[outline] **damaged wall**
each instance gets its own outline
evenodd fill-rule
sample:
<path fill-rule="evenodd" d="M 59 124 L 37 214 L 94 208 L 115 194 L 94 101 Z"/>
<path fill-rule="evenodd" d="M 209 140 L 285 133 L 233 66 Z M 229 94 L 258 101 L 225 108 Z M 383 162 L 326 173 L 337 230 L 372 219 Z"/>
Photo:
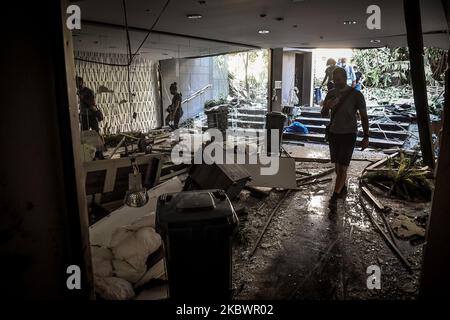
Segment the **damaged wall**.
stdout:
<path fill-rule="evenodd" d="M 76 73 L 83 78 L 86 86 L 94 90 L 97 104 L 104 114 L 104 120 L 99 124 L 103 134 L 133 131 L 146 131 L 160 126 L 160 97 L 158 85 L 158 81 L 157 62 L 148 59 L 143 57 L 136 57 L 131 67 L 131 90 L 134 94 L 131 109 L 130 107 L 128 93 L 127 68 L 123 67 L 111 66 L 103 65 L 76 60 Z M 118 64 L 127 64 L 127 54 L 112 54 L 89 52 L 75 52 L 75 56 L 79 58 Z M 98 93 L 98 88 L 102 85 L 113 91 L 110 93 Z M 137 118 L 133 121 L 132 116 L 133 112 L 137 112 Z"/>
<path fill-rule="evenodd" d="M 182 93 L 183 99 L 186 99 L 194 93 L 209 84 L 213 86 L 199 96 L 184 104 L 183 107 L 184 114 L 180 122 L 192 117 L 203 111 L 205 102 L 211 99 L 227 98 L 229 92 L 228 79 L 228 67 L 224 56 L 218 56 L 216 57 L 208 57 L 192 59 L 173 59 L 161 61 L 161 72 L 163 88 L 163 109 L 165 118 L 166 109 L 171 103 L 172 96 L 170 94 L 169 88 L 171 83 L 177 82 L 178 86 L 178 90 Z"/>

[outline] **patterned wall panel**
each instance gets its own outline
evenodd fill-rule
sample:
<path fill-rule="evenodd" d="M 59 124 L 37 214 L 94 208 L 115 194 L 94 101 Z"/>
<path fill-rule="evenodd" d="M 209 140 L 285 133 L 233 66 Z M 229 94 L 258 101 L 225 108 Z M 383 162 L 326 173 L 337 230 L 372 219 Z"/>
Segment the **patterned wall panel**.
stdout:
<path fill-rule="evenodd" d="M 160 116 L 160 98 L 158 86 L 157 62 L 152 61 L 141 57 L 136 57 L 131 67 L 130 80 L 131 78 L 131 91 L 133 94 L 131 107 L 129 101 L 127 75 L 127 67 L 111 66 L 92 63 L 76 60 L 76 73 L 83 78 L 86 86 L 90 88 L 95 92 L 96 102 L 98 106 L 102 111 L 104 115 L 104 119 L 100 124 L 102 134 L 132 131 L 141 131 L 145 132 L 161 125 Z M 127 64 L 127 55 L 123 54 L 111 54 L 88 52 L 75 52 L 75 56 L 80 58 L 97 61 L 116 64 Z M 104 86 L 113 91 L 109 93 L 98 93 L 99 86 Z M 137 113 L 136 119 L 132 118 L 133 112 Z"/>

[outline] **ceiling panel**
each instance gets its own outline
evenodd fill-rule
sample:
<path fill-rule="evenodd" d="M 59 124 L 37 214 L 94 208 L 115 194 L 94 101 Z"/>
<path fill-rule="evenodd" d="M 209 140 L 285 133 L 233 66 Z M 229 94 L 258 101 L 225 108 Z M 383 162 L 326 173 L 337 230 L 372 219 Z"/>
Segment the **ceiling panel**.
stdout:
<path fill-rule="evenodd" d="M 171 0 L 155 29 L 162 32 L 236 43 L 232 45 L 218 42 L 155 34 L 151 35 L 144 46 L 147 53 L 152 48 L 161 53 L 157 58 L 182 57 L 192 53 L 211 54 L 248 49 L 238 43 L 266 48 L 287 47 L 323 48 L 342 47 L 369 47 L 406 45 L 403 5 L 403 0 L 380 0 L 375 3 L 381 7 L 381 30 L 369 30 L 366 26 L 367 13 L 366 9 L 374 0 L 343 1 L 323 0 L 206 0 L 204 5 L 195 0 Z M 96 26 L 82 22 L 82 30 L 76 33 L 75 47 L 80 50 L 100 51 L 117 50 L 125 52 L 125 33 L 123 29 Z M 424 37 L 425 45 L 448 48 L 448 35 L 438 34 L 447 28 L 441 0 L 422 0 L 422 25 L 424 33 L 432 33 Z M 76 2 L 81 7 L 83 20 L 118 25 L 124 25 L 122 0 L 85 0 Z M 126 0 L 129 26 L 149 29 L 167 0 Z M 131 32 L 132 45 L 136 47 L 145 36 L 145 32 Z M 187 14 L 201 14 L 204 18 L 196 20 L 188 19 Z M 345 25 L 345 20 L 354 20 L 357 24 Z M 270 30 L 269 34 L 258 34 L 261 29 Z M 380 43 L 370 42 L 379 39 Z"/>

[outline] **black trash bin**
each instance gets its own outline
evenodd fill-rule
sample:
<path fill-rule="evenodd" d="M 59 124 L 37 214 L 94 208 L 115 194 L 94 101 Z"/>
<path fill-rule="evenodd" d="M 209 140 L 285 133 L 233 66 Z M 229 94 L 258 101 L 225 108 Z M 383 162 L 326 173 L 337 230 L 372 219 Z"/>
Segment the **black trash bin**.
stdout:
<path fill-rule="evenodd" d="M 205 111 L 205 113 L 207 117 L 207 121 L 208 129 L 214 128 L 217 129 L 222 132 L 223 138 L 225 142 L 226 138 L 226 132 L 228 128 L 228 120 L 229 106 L 227 105 L 220 105 L 213 107 Z"/>
<path fill-rule="evenodd" d="M 268 156 L 272 151 L 271 148 L 271 136 L 270 134 L 271 130 L 278 130 L 279 132 L 279 150 L 273 151 L 273 152 L 277 152 L 281 150 L 282 135 L 284 126 L 285 123 L 287 118 L 286 115 L 280 112 L 270 112 L 266 114 L 266 138 L 267 152 Z"/>
<path fill-rule="evenodd" d="M 166 254 L 166 267 L 169 284 L 169 294 L 171 299 L 178 300 L 222 300 L 231 298 L 232 272 L 232 235 L 238 223 L 238 219 L 231 203 L 223 190 L 203 190 L 199 191 L 188 191 L 161 195 L 158 200 L 156 215 L 156 229 L 160 234 L 163 240 Z"/>

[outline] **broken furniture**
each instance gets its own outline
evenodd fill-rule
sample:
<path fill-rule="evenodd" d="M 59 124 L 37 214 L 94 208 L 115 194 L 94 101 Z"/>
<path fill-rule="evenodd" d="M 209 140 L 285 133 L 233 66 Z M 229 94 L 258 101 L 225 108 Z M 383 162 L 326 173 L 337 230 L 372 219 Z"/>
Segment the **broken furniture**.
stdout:
<path fill-rule="evenodd" d="M 230 199 L 234 199 L 238 197 L 241 191 L 250 179 L 251 175 L 242 165 L 236 164 L 217 164 L 215 163 L 210 165 L 204 164 L 195 165 L 191 168 L 189 178 L 185 186 L 185 190 L 206 189 L 219 189 L 224 190 Z"/>
<path fill-rule="evenodd" d="M 104 207 L 115 209 L 123 204 L 124 197 L 129 188 L 129 174 L 134 172 L 129 158 L 119 158 L 117 159 L 112 159 L 84 162 L 85 175 L 85 186 L 88 203 L 95 203 Z M 148 189 L 154 186 L 158 183 L 160 175 L 162 162 L 160 154 L 150 154 L 136 157 L 136 164 L 143 179 L 142 183 L 144 187 Z"/>
<path fill-rule="evenodd" d="M 110 247 L 115 232 L 119 230 L 126 229 L 138 230 L 142 227 L 148 228 L 149 227 L 154 228 L 155 224 L 155 214 L 158 197 L 163 194 L 177 192 L 181 191 L 183 186 L 180 180 L 176 176 L 168 181 L 158 185 L 147 192 L 149 200 L 143 207 L 137 208 L 132 208 L 127 206 L 123 206 L 106 216 L 89 227 L 89 238 L 92 252 L 94 268 L 94 274 L 102 273 L 102 261 L 105 255 L 97 255 L 99 248 L 104 250 Z M 162 247 L 148 256 L 146 261 L 147 271 L 133 286 L 138 299 L 141 295 L 150 296 L 156 300 L 167 298 L 167 290 L 164 285 L 156 286 L 148 286 L 147 283 L 153 279 L 165 279 L 164 256 L 163 248 Z M 124 276 L 130 280 L 133 280 L 136 270 L 131 269 Z M 112 251 L 107 255 L 113 260 Z M 108 283 L 102 282 L 103 289 Z M 138 288 L 146 285 L 143 291 Z M 113 277 L 118 277 L 118 274 L 113 273 Z M 132 275 L 132 278 L 127 277 Z"/>
<path fill-rule="evenodd" d="M 277 157 L 278 161 L 278 166 L 276 174 L 272 175 L 268 174 L 262 174 L 261 169 L 270 167 L 267 165 L 262 165 L 258 158 L 258 163 L 254 164 L 241 164 L 240 166 L 246 170 L 250 173 L 251 179 L 247 184 L 247 185 L 255 187 L 269 187 L 273 188 L 296 189 L 297 187 L 295 169 L 295 159 L 288 157 Z M 273 163 L 270 165 L 274 165 Z"/>
<path fill-rule="evenodd" d="M 232 280 L 232 234 L 236 227 L 238 222 L 236 214 L 224 190 L 204 190 L 165 194 L 159 197 L 156 212 L 156 229 L 160 234 L 163 240 L 166 254 L 166 262 L 169 284 L 169 292 L 170 298 L 176 300 L 197 299 L 209 301 L 213 299 L 227 300 L 231 298 Z"/>
<path fill-rule="evenodd" d="M 228 105 L 219 105 L 211 108 L 207 110 L 205 110 L 205 113 L 207 117 L 207 121 L 208 129 L 217 129 L 222 132 L 224 140 L 226 140 L 226 131 L 228 128 Z"/>

